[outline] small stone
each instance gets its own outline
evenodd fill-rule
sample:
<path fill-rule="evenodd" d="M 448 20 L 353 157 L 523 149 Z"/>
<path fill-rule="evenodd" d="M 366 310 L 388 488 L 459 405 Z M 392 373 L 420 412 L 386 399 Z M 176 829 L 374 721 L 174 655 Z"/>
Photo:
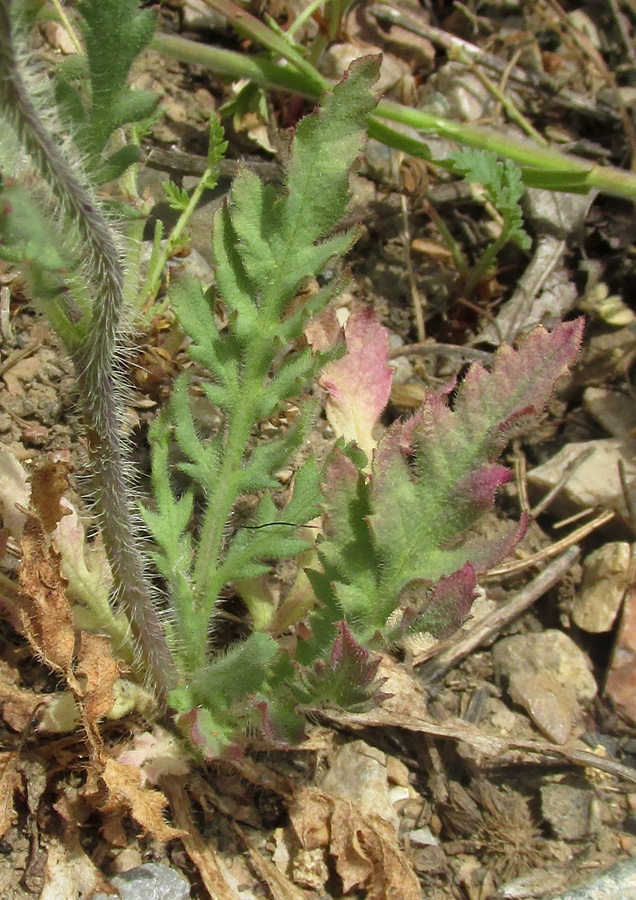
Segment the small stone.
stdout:
<path fill-rule="evenodd" d="M 568 515 L 589 507 L 613 508 L 626 515 L 626 509 L 619 473 L 619 461 L 624 464 L 628 483 L 636 477 L 633 443 L 612 438 L 582 442 L 575 442 L 565 445 L 562 450 L 544 464 L 528 472 L 528 484 L 534 495 L 539 497 L 546 493 L 560 481 L 565 468 L 587 450 L 593 451 L 571 474 L 567 482 L 550 508 L 558 515 Z"/>
<path fill-rule="evenodd" d="M 390 801 L 399 813 L 406 802 L 408 802 L 411 797 L 410 788 L 397 785 L 393 785 L 389 790 Z"/>
<path fill-rule="evenodd" d="M 455 62 L 447 62 L 427 81 L 420 106 L 423 112 L 442 115 L 462 121 L 478 121 L 494 109 L 493 97 L 475 75 L 466 71 L 465 65 Z"/>
<path fill-rule="evenodd" d="M 48 438 L 48 429 L 43 425 L 35 423 L 25 426 L 22 430 L 22 438 L 26 446 L 41 447 L 46 443 Z"/>
<path fill-rule="evenodd" d="M 142 856 L 139 850 L 135 847 L 126 847 L 118 853 L 113 862 L 113 868 L 116 873 L 121 874 L 141 866 L 143 862 Z"/>
<path fill-rule="evenodd" d="M 625 542 L 612 542 L 604 545 L 588 555 L 583 563 L 583 577 L 581 589 L 575 600 L 572 611 L 572 619 L 579 628 L 590 633 L 603 633 L 611 630 L 621 605 L 622 599 L 630 579 L 631 546 Z"/>
<path fill-rule="evenodd" d="M 77 48 L 67 30 L 61 24 L 51 21 L 42 23 L 40 27 L 45 39 L 54 50 L 58 50 L 62 55 L 69 56 L 77 53 Z"/>
<path fill-rule="evenodd" d="M 543 815 L 557 837 L 570 841 L 581 840 L 598 830 L 598 805 L 593 791 L 562 784 L 549 784 L 541 787 L 541 806 Z"/>
<path fill-rule="evenodd" d="M 587 413 L 593 418 L 614 438 L 625 439 L 629 437 L 636 427 L 636 405 L 632 397 L 626 393 L 604 388 L 587 387 L 583 395 L 583 405 Z"/>
<path fill-rule="evenodd" d="M 321 73 L 329 78 L 341 79 L 351 63 L 355 60 L 366 55 L 373 50 L 372 46 L 363 42 L 332 43 L 321 55 Z M 383 52 L 380 70 L 380 76 L 375 88 L 378 92 L 383 94 L 399 84 L 401 80 L 410 75 L 409 65 L 389 53 Z"/>
<path fill-rule="evenodd" d="M 323 893 L 325 883 L 329 880 L 329 870 L 326 862 L 324 849 L 320 846 L 309 850 L 301 849 L 297 850 L 292 861 L 292 876 L 294 883 L 302 887 Z"/>
<path fill-rule="evenodd" d="M 440 875 L 445 873 L 448 868 L 448 860 L 445 852 L 440 846 L 432 846 L 419 847 L 411 854 L 414 867 L 418 873 L 430 875 Z"/>
<path fill-rule="evenodd" d="M 597 692 L 597 686 L 585 655 L 570 638 L 561 631 L 549 629 L 539 634 L 519 635 L 501 640 L 493 647 L 493 662 L 498 676 L 508 679 L 509 692 L 513 700 L 524 707 L 536 725 L 553 740 L 561 744 L 566 742 L 581 714 L 581 704 L 594 698 Z"/>
<path fill-rule="evenodd" d="M 613 866 L 592 880 L 587 882 L 583 886 L 564 892 L 551 900 L 618 900 L 636 900 L 636 859 L 631 859 Z"/>
<path fill-rule="evenodd" d="M 502 900 L 528 900 L 528 898 L 543 897 L 565 886 L 567 882 L 567 874 L 560 872 L 547 872 L 543 869 L 534 869 L 501 886 L 500 893 Z"/>
<path fill-rule="evenodd" d="M 410 775 L 408 767 L 400 760 L 392 756 L 388 756 L 386 762 L 386 768 L 388 781 L 396 785 L 403 787 L 408 787 L 410 783 Z"/>
<path fill-rule="evenodd" d="M 630 590 L 625 595 L 622 614 L 605 684 L 604 697 L 610 699 L 619 713 L 636 723 L 636 591 Z"/>
<path fill-rule="evenodd" d="M 432 833 L 429 827 L 423 827 L 411 831 L 408 836 L 410 844 L 417 847 L 426 846 L 439 846 L 439 841 Z"/>
<path fill-rule="evenodd" d="M 572 732 L 578 713 L 578 707 L 574 693 L 570 687 L 556 684 L 550 672 L 533 672 L 524 667 L 510 676 L 508 689 L 511 699 L 525 709 L 540 730 L 556 743 L 562 745 L 566 743 Z"/>
<path fill-rule="evenodd" d="M 320 788 L 328 793 L 353 801 L 360 809 L 363 814 L 374 814 L 388 822 L 398 829 L 398 816 L 390 798 L 385 754 L 360 740 L 356 740 L 341 747 L 330 761 L 330 769 L 321 780 Z"/>
<path fill-rule="evenodd" d="M 115 876 L 111 883 L 119 892 L 121 900 L 187 900 L 190 896 L 190 885 L 183 875 L 165 865 L 153 863 L 148 863 Z M 110 900 L 111 895 L 100 892 L 93 895 L 93 900 Z"/>

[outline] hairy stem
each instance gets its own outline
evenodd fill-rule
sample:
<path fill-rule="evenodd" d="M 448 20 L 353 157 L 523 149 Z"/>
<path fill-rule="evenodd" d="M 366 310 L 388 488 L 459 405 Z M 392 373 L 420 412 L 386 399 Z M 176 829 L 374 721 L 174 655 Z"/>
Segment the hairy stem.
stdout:
<path fill-rule="evenodd" d="M 92 471 L 95 502 L 105 546 L 113 572 L 118 598 L 130 619 L 134 635 L 142 650 L 148 674 L 161 695 L 165 696 L 174 679 L 174 665 L 153 602 L 145 572 L 144 559 L 135 541 L 135 525 L 130 503 L 131 487 L 125 472 L 124 449 L 122 445 L 120 405 L 117 396 L 117 385 L 124 377 L 116 358 L 117 332 L 123 301 L 123 270 L 115 240 L 90 191 L 84 186 L 43 123 L 30 98 L 16 63 L 10 16 L 10 0 L 0 0 L 0 107 L 57 204 L 77 229 L 84 263 L 84 273 L 94 293 L 91 319 L 84 338 L 72 349 Z"/>

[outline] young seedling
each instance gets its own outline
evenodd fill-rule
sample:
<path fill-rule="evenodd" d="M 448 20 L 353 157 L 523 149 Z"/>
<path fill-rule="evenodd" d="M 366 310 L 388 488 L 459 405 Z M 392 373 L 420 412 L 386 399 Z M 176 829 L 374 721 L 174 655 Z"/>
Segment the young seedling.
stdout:
<path fill-rule="evenodd" d="M 510 160 L 501 161 L 493 151 L 463 148 L 451 154 L 451 159 L 456 171 L 462 174 L 467 181 L 482 185 L 484 189 L 484 199 L 492 205 L 502 217 L 500 232 L 468 273 L 464 288 L 466 295 L 470 295 L 481 280 L 492 272 L 499 253 L 510 240 L 523 250 L 529 250 L 532 241 L 523 226 L 523 218 L 520 203 L 524 188 L 520 169 Z"/>

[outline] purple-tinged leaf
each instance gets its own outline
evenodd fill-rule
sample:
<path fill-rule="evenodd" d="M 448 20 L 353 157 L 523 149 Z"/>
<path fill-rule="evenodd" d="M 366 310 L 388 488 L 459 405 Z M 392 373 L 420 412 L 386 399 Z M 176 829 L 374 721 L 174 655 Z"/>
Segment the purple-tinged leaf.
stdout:
<path fill-rule="evenodd" d="M 351 314 L 345 329 L 346 353 L 342 358 L 327 365 L 320 376 L 320 384 L 329 394 L 326 410 L 327 417 L 337 436 L 344 438 L 346 443 L 353 441 L 365 452 L 370 463 L 376 444 L 372 432 L 389 399 L 393 371 L 387 365 L 389 343 L 388 332 L 379 323 L 371 307 L 361 307 Z"/>
<path fill-rule="evenodd" d="M 341 608 L 356 639 L 366 644 L 379 629 L 386 633 L 387 623 L 411 590 L 420 591 L 422 604 L 409 611 L 403 625 L 427 614 L 437 636 L 450 633 L 467 614 L 471 599 L 470 579 L 501 561 L 522 537 L 528 524 L 525 516 L 498 536 L 476 536 L 475 526 L 485 511 L 493 506 L 497 489 L 508 481 L 511 473 L 495 461 L 508 438 L 536 419 L 536 413 L 544 407 L 557 380 L 576 359 L 583 326 L 581 321 L 559 325 L 551 334 L 540 328 L 521 341 L 517 350 L 502 346 L 495 356 L 491 372 L 476 365 L 456 389 L 453 406 L 449 405 L 449 389 L 428 395 L 420 410 L 408 421 L 395 423 L 385 432 L 374 454 L 369 478 L 365 478 L 344 455 L 335 454 L 327 472 L 324 485 L 325 532 L 317 547 L 334 605 Z M 423 617 L 418 627 L 429 627 Z"/>
<path fill-rule="evenodd" d="M 176 719 L 177 726 L 204 758 L 210 760 L 217 759 L 224 756 L 239 757 L 243 754 L 241 746 L 236 740 L 237 730 L 236 722 L 222 723 L 214 719 L 210 711 L 202 707 L 195 707 L 187 712 L 180 714 Z"/>
<path fill-rule="evenodd" d="M 379 654 L 372 654 L 355 640 L 346 622 L 342 621 L 338 623 L 336 636 L 328 662 L 316 661 L 313 671 L 304 671 L 303 678 L 308 703 L 336 704 L 341 707 L 350 709 L 372 703 L 378 703 L 387 696 L 381 689 L 384 679 L 378 679 L 377 674 L 381 659 Z"/>
<path fill-rule="evenodd" d="M 483 509 L 490 509 L 494 506 L 495 495 L 498 488 L 509 482 L 513 476 L 508 468 L 499 464 L 484 465 L 481 470 L 467 477 L 457 485 L 456 493 L 459 501 L 463 501 Z"/>
<path fill-rule="evenodd" d="M 584 320 L 580 318 L 574 321 L 561 323 L 550 333 L 540 327 L 520 339 L 516 350 L 504 343 L 496 352 L 492 369 L 489 373 L 479 364 L 472 365 L 458 390 L 454 405 L 455 420 L 472 434 L 497 429 L 501 437 L 501 429 L 511 417 L 532 409 L 538 413 L 545 407 L 553 392 L 557 380 L 567 373 L 576 360 L 583 333 Z M 500 440 L 499 450 L 504 446 Z"/>
<path fill-rule="evenodd" d="M 370 522 L 378 552 L 385 564 L 384 590 L 397 591 L 415 578 L 424 577 L 436 581 L 471 560 L 478 572 L 493 564 L 502 550 L 508 551 L 523 532 L 523 524 L 502 540 L 470 540 L 469 531 L 492 501 L 496 487 L 504 481 L 504 469 L 492 464 L 501 451 L 504 435 L 546 404 L 556 381 L 576 359 L 583 327 L 582 320 L 560 325 L 550 334 L 541 327 L 521 341 L 517 350 L 504 346 L 496 353 L 492 371 L 474 365 L 458 388 L 452 410 L 441 394 L 430 395 L 410 422 L 393 426 L 380 442 L 372 470 Z"/>
<path fill-rule="evenodd" d="M 404 587 L 400 595 L 400 602 L 404 609 L 402 624 L 402 633 L 427 633 L 440 640 L 452 635 L 467 621 L 475 594 L 476 582 L 475 569 L 468 561 L 462 568 L 448 576 L 443 576 L 432 590 L 430 582 L 418 578 Z"/>

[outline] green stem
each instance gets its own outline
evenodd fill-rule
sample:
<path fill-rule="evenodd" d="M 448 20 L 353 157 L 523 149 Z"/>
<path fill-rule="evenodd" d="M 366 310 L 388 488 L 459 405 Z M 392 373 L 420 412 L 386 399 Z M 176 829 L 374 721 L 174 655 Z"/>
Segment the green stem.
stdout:
<path fill-rule="evenodd" d="M 187 63 L 202 65 L 220 75 L 234 80 L 249 79 L 264 88 L 278 88 L 316 99 L 320 97 L 326 84 L 316 82 L 307 78 L 293 67 L 279 65 L 264 57 L 247 57 L 238 53 L 194 42 L 178 36 L 156 33 L 151 41 L 151 47 L 161 53 Z"/>
<path fill-rule="evenodd" d="M 509 234 L 509 230 L 505 226 L 496 240 L 491 243 L 469 273 L 466 281 L 464 293 L 466 297 L 470 297 L 476 287 L 493 266 L 498 255 L 501 250 L 508 241 Z"/>
<path fill-rule="evenodd" d="M 163 245 L 155 255 L 154 251 L 149 264 L 149 268 L 141 294 L 141 303 L 145 306 L 155 301 L 160 286 L 163 269 L 175 250 L 180 244 L 183 233 L 205 190 L 209 179 L 218 172 L 218 164 L 206 168 L 190 197 L 187 205 L 179 217 L 174 227 Z"/>
<path fill-rule="evenodd" d="M 86 427 L 87 449 L 91 464 L 96 508 L 118 598 L 130 620 L 133 633 L 142 650 L 148 673 L 163 699 L 177 676 L 154 603 L 151 584 L 146 572 L 145 558 L 140 550 L 136 519 L 130 499 L 132 488 L 127 473 L 126 447 L 121 432 L 123 406 L 119 389 L 125 377 L 119 362 L 118 329 L 124 303 L 123 288 L 124 278 L 120 254 L 114 233 L 102 212 L 90 185 L 84 182 L 79 165 L 75 166 L 50 133 L 47 122 L 35 106 L 23 80 L 16 52 L 9 0 L 0 0 L 0 109 L 41 179 L 55 201 L 62 214 L 62 227 L 74 228 L 83 263 L 83 276 L 92 293 L 93 303 L 83 340 L 73 351 L 79 400 Z"/>
<path fill-rule="evenodd" d="M 291 37 L 313 14 L 316 11 L 325 4 L 326 0 L 313 0 L 308 5 L 296 18 L 292 23 L 287 30 L 287 34 Z"/>
<path fill-rule="evenodd" d="M 369 119 L 368 134 L 387 145 L 416 157 L 431 160 L 431 152 L 426 143 L 416 137 L 391 128 L 383 119 L 408 126 L 424 134 L 434 134 L 467 146 L 492 150 L 502 157 L 512 159 L 521 165 L 524 184 L 553 190 L 585 192 L 594 188 L 608 194 L 629 199 L 636 199 L 636 173 L 609 166 L 599 166 L 583 159 L 473 125 L 456 122 L 409 108 L 389 100 L 381 100 L 376 114 Z M 249 33 L 272 51 L 288 60 L 291 65 L 281 65 L 263 57 L 256 58 L 195 43 L 182 38 L 160 34 L 153 39 L 153 46 L 157 51 L 184 61 L 200 64 L 224 76 L 237 80 L 247 78 L 264 88 L 279 88 L 317 100 L 323 91 L 332 87 L 305 59 L 301 70 L 296 65 L 297 53 L 286 47 L 285 42 L 260 22 L 260 30 Z M 452 171 L 452 165 L 444 160 L 436 160 L 437 164 Z M 247 32 L 247 19 L 242 19 L 241 29 Z M 222 8 L 216 1 L 210 5 Z"/>

